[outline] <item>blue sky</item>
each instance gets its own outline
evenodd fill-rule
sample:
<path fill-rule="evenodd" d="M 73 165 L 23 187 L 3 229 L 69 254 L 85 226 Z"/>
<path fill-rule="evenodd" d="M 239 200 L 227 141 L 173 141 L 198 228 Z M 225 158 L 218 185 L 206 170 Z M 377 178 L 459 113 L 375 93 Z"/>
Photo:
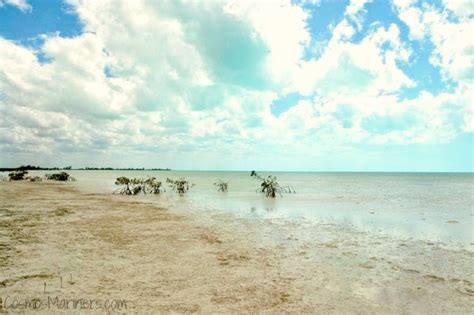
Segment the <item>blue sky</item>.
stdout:
<path fill-rule="evenodd" d="M 417 1 L 323 0 L 267 1 L 172 1 L 0 0 L 0 164 L 7 167 L 21 164 L 134 167 L 168 167 L 176 169 L 342 171 L 473 171 L 474 131 L 472 95 L 474 68 L 474 6 L 472 1 Z"/>

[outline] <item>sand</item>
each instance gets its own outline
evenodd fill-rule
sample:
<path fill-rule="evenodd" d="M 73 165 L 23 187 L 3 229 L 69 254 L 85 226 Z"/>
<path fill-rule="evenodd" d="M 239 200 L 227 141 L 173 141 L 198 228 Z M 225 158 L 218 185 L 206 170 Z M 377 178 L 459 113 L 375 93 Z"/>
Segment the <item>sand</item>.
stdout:
<path fill-rule="evenodd" d="M 397 239 L 358 231 L 338 225 L 276 219 L 255 219 L 208 211 L 178 211 L 167 201 L 154 196 L 143 198 L 105 194 L 91 194 L 79 190 L 69 183 L 0 182 L 0 284 L 1 312 L 24 312 L 19 305 L 14 309 L 13 301 L 41 301 L 42 313 L 67 312 L 104 313 L 111 310 L 126 313 L 300 313 L 366 314 L 472 313 L 474 309 L 474 255 L 472 251 L 451 249 L 436 243 Z M 90 298 L 92 306 L 82 303 L 83 310 L 68 303 L 69 310 L 61 310 L 60 301 L 76 301 Z M 46 305 L 57 297 L 60 303 Z M 114 306 L 105 310 L 106 301 Z M 39 311 L 30 307 L 25 311 Z"/>

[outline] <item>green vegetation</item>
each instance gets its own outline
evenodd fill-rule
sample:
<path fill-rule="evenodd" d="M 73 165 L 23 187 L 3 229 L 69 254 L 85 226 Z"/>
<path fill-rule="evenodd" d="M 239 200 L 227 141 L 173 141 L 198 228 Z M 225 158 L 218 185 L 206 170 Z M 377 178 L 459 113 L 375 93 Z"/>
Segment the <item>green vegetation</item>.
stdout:
<path fill-rule="evenodd" d="M 145 171 L 143 170 L 150 171 L 169 171 L 172 169 L 166 168 L 122 168 L 104 167 L 88 167 L 88 166 L 84 168 L 78 168 L 78 170 L 126 170 L 130 171 L 134 170 Z"/>
<path fill-rule="evenodd" d="M 125 195 L 137 195 L 141 193 L 146 194 L 160 194 L 165 191 L 163 184 L 154 177 L 149 177 L 145 179 L 141 178 L 128 178 L 123 176 L 116 179 L 115 185 L 123 187 L 118 188 L 114 193 L 119 193 Z M 179 194 L 185 194 L 188 190 L 195 185 L 191 183 L 184 178 L 180 178 L 176 180 L 170 179 L 168 177 L 166 181 L 170 187 Z"/>
<path fill-rule="evenodd" d="M 62 181 L 74 181 L 75 179 L 66 172 L 59 172 L 61 173 L 46 174 L 45 177 L 47 180 Z"/>
<path fill-rule="evenodd" d="M 160 194 L 160 193 L 165 191 L 165 189 L 161 181 L 156 181 L 158 180 L 154 177 L 148 177 L 144 182 L 145 188 L 144 193 L 156 194 Z"/>
<path fill-rule="evenodd" d="M 54 167 L 48 168 L 44 167 L 29 165 L 21 165 L 21 166 L 14 168 L 0 168 L 0 171 L 18 171 L 37 170 L 59 170 L 63 169 L 64 170 L 69 170 L 73 168 L 71 166 L 63 167 L 64 168 Z"/>
<path fill-rule="evenodd" d="M 123 186 L 114 192 L 118 192 L 125 195 L 136 195 L 140 193 L 148 194 L 159 194 L 165 191 L 161 181 L 157 181 L 155 177 L 149 177 L 146 179 L 138 178 L 134 178 L 130 179 L 126 177 L 120 177 L 116 179 L 115 185 Z"/>
<path fill-rule="evenodd" d="M 25 170 L 20 170 L 22 171 L 15 171 L 8 174 L 10 181 L 29 180 L 27 181 L 36 182 L 42 182 L 42 178 L 38 176 L 26 176 L 29 172 Z M 74 181 L 75 179 L 67 173 L 65 172 L 59 172 L 61 173 L 50 174 L 46 174 L 45 177 L 46 180 L 63 181 Z"/>
<path fill-rule="evenodd" d="M 216 186 L 218 191 L 223 192 L 227 192 L 228 190 L 228 182 L 225 182 L 219 179 L 219 181 L 215 183 L 214 182 L 214 186 Z"/>
<path fill-rule="evenodd" d="M 120 194 L 129 195 L 134 195 L 138 194 L 141 190 L 141 186 L 137 186 L 136 183 L 136 179 L 132 180 L 126 177 L 120 177 L 116 179 L 115 184 L 115 185 L 120 186 L 125 186 L 121 188 L 120 188 L 114 192 L 114 193 L 118 191 Z"/>
<path fill-rule="evenodd" d="M 295 190 L 290 186 L 280 186 L 278 182 L 277 181 L 277 177 L 269 175 L 269 176 L 265 178 L 260 176 L 255 172 L 257 171 L 252 171 L 251 173 L 251 177 L 254 177 L 260 180 L 261 182 L 260 188 L 257 189 L 257 193 L 258 192 L 264 193 L 267 197 L 275 198 L 277 194 L 281 196 L 281 198 L 283 193 L 295 193 Z"/>
<path fill-rule="evenodd" d="M 181 195 L 182 195 L 188 192 L 190 188 L 191 188 L 196 185 L 186 180 L 184 177 L 182 177 L 176 180 L 174 180 L 169 178 L 168 177 L 166 181 L 173 190 L 174 191 Z"/>
<path fill-rule="evenodd" d="M 15 181 L 24 180 L 26 175 L 27 173 L 28 175 L 28 171 L 21 170 L 23 171 L 15 171 L 8 174 L 10 181 Z"/>
<path fill-rule="evenodd" d="M 72 166 L 58 167 L 45 167 L 30 165 L 22 165 L 18 167 L 14 167 L 0 168 L 0 172 L 26 171 L 31 170 L 73 170 Z M 124 168 L 102 167 L 84 167 L 82 168 L 73 168 L 76 170 L 143 170 L 164 171 L 170 171 L 170 168 Z"/>

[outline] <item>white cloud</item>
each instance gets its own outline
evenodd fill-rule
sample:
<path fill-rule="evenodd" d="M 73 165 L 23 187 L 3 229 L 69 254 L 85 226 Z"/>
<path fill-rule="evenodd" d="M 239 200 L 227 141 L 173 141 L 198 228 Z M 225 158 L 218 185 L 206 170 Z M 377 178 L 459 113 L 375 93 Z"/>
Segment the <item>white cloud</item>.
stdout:
<path fill-rule="evenodd" d="M 435 15 L 431 27 L 431 39 L 436 48 L 431 60 L 433 64 L 438 66 L 442 69 L 442 73 L 447 77 L 455 80 L 458 82 L 472 81 L 474 74 L 474 46 L 469 37 L 474 35 L 474 20 L 462 21 L 458 23 L 451 23 L 441 19 L 438 15 Z"/>
<path fill-rule="evenodd" d="M 395 8 L 399 11 L 399 16 L 402 21 L 409 27 L 409 36 L 413 39 L 417 40 L 422 39 L 425 35 L 426 31 L 426 25 L 423 23 L 422 18 L 423 12 L 414 6 L 414 1 L 394 0 L 394 4 Z"/>
<path fill-rule="evenodd" d="M 317 144 L 372 143 L 423 143 L 447 141 L 458 133 L 473 130 L 468 81 L 454 92 L 437 95 L 426 92 L 411 100 L 400 99 L 400 88 L 414 86 L 413 82 L 398 66 L 409 61 L 411 52 L 401 40 L 399 28 L 394 23 L 386 27 L 376 24 L 356 43 L 350 41 L 361 28 L 365 1 L 353 1 L 346 9 L 346 15 L 334 29 L 323 53 L 316 59 L 304 60 L 304 50 L 311 40 L 307 23 L 309 14 L 293 3 L 287 2 L 171 2 L 70 0 L 84 25 L 85 33 L 75 37 L 45 36 L 41 51 L 51 62 L 40 63 L 31 49 L 0 38 L 0 112 L 0 150 L 7 153 L 22 150 L 29 152 L 121 152 L 192 152 L 197 155 L 206 152 L 258 152 L 258 148 L 267 148 L 269 152 L 307 152 Z M 450 23 L 442 13 L 428 9 L 418 17 L 419 9 L 399 4 L 400 12 L 413 11 L 424 30 L 412 38 L 431 37 L 437 48 L 432 61 L 444 69 L 446 75 L 460 80 L 465 73 L 465 64 L 472 63 L 466 42 L 461 36 L 473 26 L 468 19 Z M 276 118 L 271 112 L 270 104 L 280 96 L 293 91 L 309 96 Z"/>
<path fill-rule="evenodd" d="M 346 8 L 345 14 L 348 15 L 354 15 L 359 13 L 364 8 L 365 4 L 366 4 L 372 1 L 373 0 L 351 0 L 349 4 Z"/>
<path fill-rule="evenodd" d="M 268 65 L 276 64 L 274 59 L 282 60 L 286 52 L 292 53 L 290 65 L 298 60 L 300 40 L 295 41 L 296 49 L 285 47 L 268 31 L 273 21 L 265 21 L 255 26 L 245 17 L 230 13 L 217 2 L 202 7 L 195 4 L 189 8 L 195 19 L 182 16 L 183 8 L 175 2 L 164 5 L 142 2 L 125 3 L 85 1 L 73 3 L 85 25 L 85 33 L 74 38 L 46 37 L 41 52 L 52 61 L 41 65 L 31 50 L 0 38 L 0 83 L 5 87 L 0 99 L 1 108 L 16 108 L 41 118 L 44 126 L 25 118 L 28 114 L 8 113 L 8 121 L 17 125 L 8 135 L 8 152 L 13 144 L 26 148 L 27 142 L 36 145 L 35 139 L 51 150 L 69 149 L 74 143 L 77 147 L 103 150 L 127 147 L 161 151 L 182 145 L 199 146 L 204 143 L 202 137 L 215 137 L 219 143 L 232 139 L 244 139 L 251 136 L 247 130 L 261 125 L 264 113 L 276 96 L 274 92 L 261 91 L 260 81 L 271 77 Z M 47 135 L 39 131 L 57 123 L 57 117 L 67 117 L 60 133 L 51 132 Z M 241 52 L 232 49 L 240 49 L 240 44 L 247 45 L 247 60 L 240 60 Z M 237 43 L 224 43 L 222 34 Z M 298 15 L 303 13 L 290 5 L 289 10 Z M 104 71 L 107 66 L 113 77 L 106 77 Z M 231 51 L 222 44 L 233 44 Z M 262 73 L 252 73 L 260 66 Z M 1 126 L 6 129 L 6 118 Z M 14 137 L 12 132 L 24 135 Z M 226 28 L 224 33 L 217 26 Z M 63 138 L 70 138 L 67 144 Z M 296 35 L 290 32 L 287 36 Z"/>
<path fill-rule="evenodd" d="M 473 11 L 473 6 L 472 1 L 463 1 L 445 1 L 446 9 L 441 9 L 424 3 L 421 8 L 413 3 L 401 1 L 395 1 L 395 6 L 399 13 L 401 20 L 405 22 L 409 28 L 411 38 L 415 40 L 420 40 L 427 37 L 435 47 L 430 60 L 433 65 L 440 67 L 441 71 L 445 78 L 452 79 L 458 82 L 465 82 L 470 80 L 474 74 L 474 51 L 471 38 L 474 33 L 474 20 L 467 18 Z M 448 16 L 447 12 L 449 10 L 459 19 L 453 22 Z"/>
<path fill-rule="evenodd" d="M 395 61 L 407 61 L 409 53 L 400 41 L 398 27 L 393 24 L 387 29 L 380 27 L 369 33 L 360 43 L 356 44 L 343 40 L 335 30 L 325 52 L 319 59 L 309 61 L 301 68 L 301 72 L 296 79 L 297 89 L 303 94 L 309 94 L 316 92 L 323 96 L 344 93 L 369 93 L 375 95 L 394 92 L 403 86 L 410 86 L 414 83 L 398 67 Z M 384 45 L 388 44 L 389 48 L 383 49 Z"/>
<path fill-rule="evenodd" d="M 25 0 L 0 0 L 0 8 L 6 5 L 11 5 L 16 7 L 20 10 L 24 12 L 31 12 L 32 8 L 32 6 Z"/>
<path fill-rule="evenodd" d="M 264 41 L 268 49 L 268 54 L 266 64 L 269 73 L 274 80 L 278 82 L 285 82 L 294 72 L 303 54 L 304 46 L 308 44 L 310 39 L 310 35 L 308 31 L 306 22 L 308 15 L 302 8 L 297 5 L 284 1 L 267 2 L 263 1 L 259 2 L 251 1 L 232 1 L 226 5 L 226 11 L 249 23 L 260 38 Z"/>
<path fill-rule="evenodd" d="M 412 144 L 445 143 L 451 141 L 456 135 L 472 131 L 472 109 L 469 105 L 469 94 L 468 89 L 454 93 L 444 93 L 437 95 L 425 92 L 413 99 L 400 100 L 396 95 L 360 95 L 338 94 L 329 99 L 323 100 L 316 98 L 310 101 L 301 101 L 286 112 L 280 115 L 280 119 L 274 121 L 271 125 L 276 135 L 283 135 L 281 140 L 290 143 L 298 138 L 298 143 L 309 145 L 314 142 L 328 144 Z"/>
<path fill-rule="evenodd" d="M 443 0 L 443 3 L 446 8 L 451 11 L 457 16 L 460 18 L 464 19 L 469 19 L 474 13 L 474 2 L 471 0 Z"/>
<path fill-rule="evenodd" d="M 334 41 L 349 40 L 355 33 L 356 32 L 354 28 L 348 21 L 348 20 L 344 19 L 334 27 L 332 39 Z"/>

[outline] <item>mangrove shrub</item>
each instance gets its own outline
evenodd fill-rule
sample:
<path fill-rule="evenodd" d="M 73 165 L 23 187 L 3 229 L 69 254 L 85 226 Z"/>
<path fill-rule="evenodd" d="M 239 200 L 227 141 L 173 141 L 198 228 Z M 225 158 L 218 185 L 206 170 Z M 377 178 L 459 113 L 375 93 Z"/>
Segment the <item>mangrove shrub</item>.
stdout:
<path fill-rule="evenodd" d="M 75 180 L 71 175 L 66 172 L 59 172 L 61 173 L 46 174 L 45 177 L 47 180 L 62 181 L 73 181 Z"/>
<path fill-rule="evenodd" d="M 261 181 L 260 188 L 257 189 L 257 193 L 258 192 L 264 193 L 267 197 L 275 198 L 278 193 L 281 197 L 283 193 L 295 193 L 295 190 L 290 186 L 280 186 L 280 185 L 277 180 L 277 177 L 269 175 L 269 176 L 265 178 L 257 174 L 256 171 L 252 171 L 251 176 Z"/>
<path fill-rule="evenodd" d="M 118 192 L 125 195 L 136 195 L 140 193 L 147 194 L 159 194 L 165 190 L 161 182 L 157 181 L 155 177 L 148 177 L 147 179 L 139 178 L 134 178 L 130 179 L 126 177 L 120 177 L 115 180 L 115 185 L 119 186 L 123 186 L 115 191 L 114 193 Z"/>
<path fill-rule="evenodd" d="M 221 180 L 217 181 L 219 182 L 213 183 L 215 187 L 216 186 L 218 191 L 223 192 L 227 192 L 228 190 L 228 182 L 225 182 Z"/>
<path fill-rule="evenodd" d="M 8 174 L 10 182 L 11 181 L 13 181 L 24 180 L 26 175 L 28 174 L 28 171 L 20 170 L 22 171 L 15 171 Z"/>
<path fill-rule="evenodd" d="M 188 181 L 183 177 L 180 178 L 176 180 L 168 178 L 167 179 L 166 181 L 168 184 L 173 190 L 174 191 L 181 195 L 184 194 L 189 191 L 189 189 L 193 187 L 194 185 L 195 184 L 191 183 Z"/>

